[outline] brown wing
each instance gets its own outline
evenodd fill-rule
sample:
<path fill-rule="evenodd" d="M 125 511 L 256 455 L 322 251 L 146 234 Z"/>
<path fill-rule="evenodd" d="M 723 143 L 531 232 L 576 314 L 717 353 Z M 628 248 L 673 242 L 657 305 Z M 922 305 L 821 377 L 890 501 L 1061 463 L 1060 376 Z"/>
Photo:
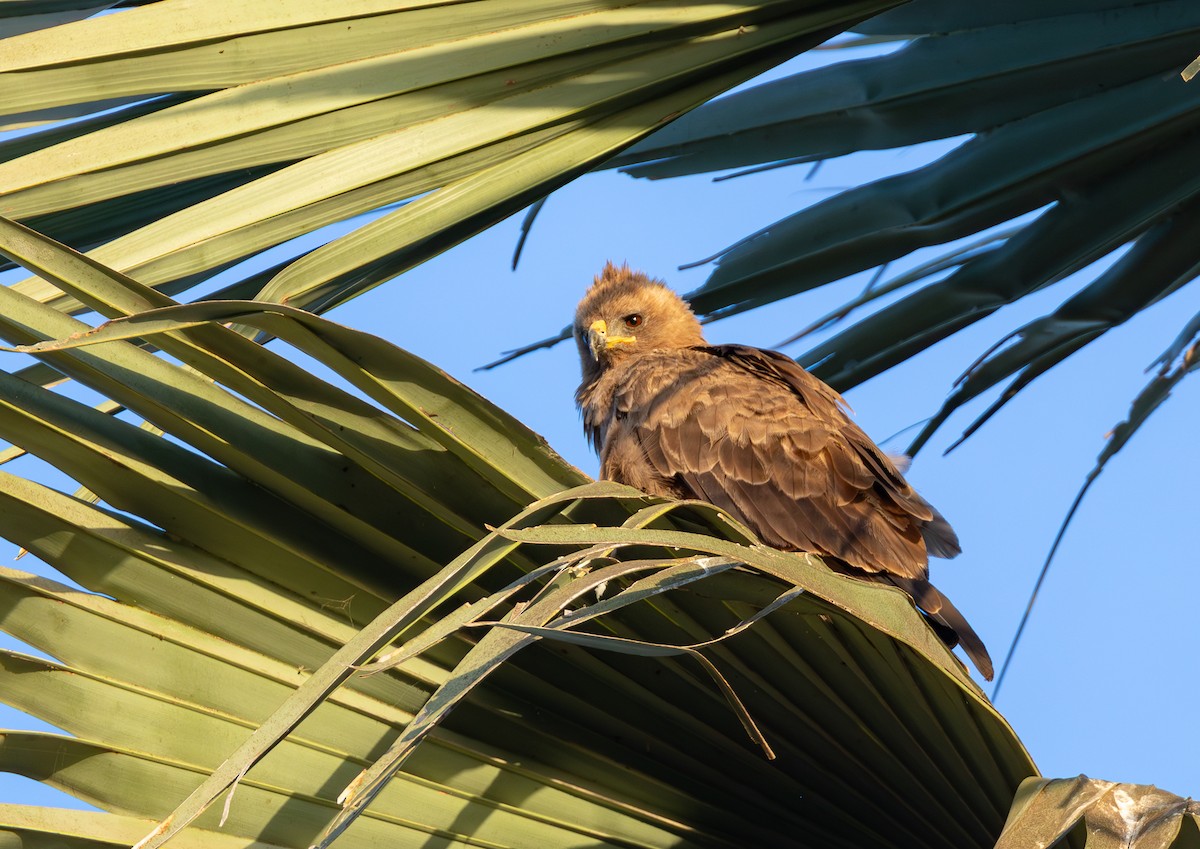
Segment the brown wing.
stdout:
<path fill-rule="evenodd" d="M 840 396 L 782 354 L 741 346 L 715 346 L 691 351 L 700 358 L 684 380 L 678 380 L 643 410 L 632 409 L 627 426 L 656 475 L 682 483 L 694 497 L 715 503 L 742 519 L 772 546 L 828 554 L 866 572 L 924 579 L 927 573 L 926 529 L 931 527 L 935 553 L 957 554 L 957 542 L 945 521 L 907 485 L 892 463 L 843 411 Z"/>
<path fill-rule="evenodd" d="M 993 667 L 983 642 L 949 600 L 927 581 L 927 552 L 951 558 L 959 553 L 958 539 L 944 518 L 909 487 L 891 461 L 848 417 L 838 394 L 780 353 L 739 346 L 714 346 L 646 356 L 630 367 L 597 429 L 602 441 L 602 475 L 652 493 L 711 501 L 745 522 L 766 542 L 776 547 L 833 555 L 863 576 L 898 587 L 914 599 L 949 646 L 959 641 L 988 681 Z"/>

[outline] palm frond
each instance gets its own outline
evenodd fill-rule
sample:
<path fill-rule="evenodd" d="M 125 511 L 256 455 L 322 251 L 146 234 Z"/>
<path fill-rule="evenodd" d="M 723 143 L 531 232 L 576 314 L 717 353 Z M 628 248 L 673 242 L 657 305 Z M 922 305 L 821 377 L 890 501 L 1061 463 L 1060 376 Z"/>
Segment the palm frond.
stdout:
<path fill-rule="evenodd" d="M 357 0 L 328 7 L 306 3 L 259 5 L 220 0 L 200 4 L 173 0 L 62 24 L 59 16 L 23 20 L 42 27 L 5 39 L 0 56 L 0 128 L 34 127 L 36 131 L 0 143 L 0 215 L 26 222 L 169 294 L 176 294 L 256 254 L 332 223 L 370 214 L 371 221 L 256 283 L 251 294 L 324 310 L 393 276 L 512 213 L 697 105 L 896 1 L 852 0 L 817 5 L 776 0 L 738 4 L 664 2 L 621 4 L 575 0 L 505 0 L 451 5 Z M 31 277 L 16 289 L 71 312 L 78 303 Z M 31 13 L 59 9 L 53 5 L 25 4 Z"/>
<path fill-rule="evenodd" d="M 9 474 L 0 474 L 0 532 L 84 586 L 80 591 L 9 569 L 0 576 L 7 631 L 57 660 L 6 653 L 0 668 L 0 698 L 51 721 L 71 736 L 13 733 L 1 750 L 0 767 L 46 781 L 122 818 L 98 821 L 97 841 L 128 832 L 131 817 L 162 819 L 192 796 L 155 841 L 190 822 L 232 838 L 298 847 L 339 835 L 339 844 L 600 846 L 991 846 L 1016 786 L 1035 769 L 1014 734 L 902 594 L 837 575 L 814 558 L 770 550 L 707 504 L 665 503 L 614 485 L 590 485 L 525 428 L 431 366 L 379 340 L 287 306 L 230 302 L 161 306 L 164 296 L 15 224 L 4 225 L 0 245 L 76 298 L 122 317 L 96 330 L 10 289 L 0 335 L 155 423 L 163 435 L 31 383 L 0 374 L 0 435 L 43 457 L 102 496 L 100 505 Z M 322 362 L 345 388 L 318 380 L 224 325 L 258 327 Z M 10 829 L 69 827 L 59 814 L 30 812 Z M 364 678 L 356 670 L 393 639 L 400 642 Z M 146 341 L 179 358 L 180 366 L 148 353 Z"/>

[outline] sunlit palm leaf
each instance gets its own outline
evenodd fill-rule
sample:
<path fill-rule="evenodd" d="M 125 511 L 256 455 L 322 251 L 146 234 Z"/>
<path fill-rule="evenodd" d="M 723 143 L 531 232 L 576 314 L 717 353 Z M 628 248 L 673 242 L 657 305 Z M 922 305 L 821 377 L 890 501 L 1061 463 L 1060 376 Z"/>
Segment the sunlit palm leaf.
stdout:
<path fill-rule="evenodd" d="M 227 0 L 167 1 L 11 37 L 0 51 L 0 95 L 10 127 L 82 114 L 86 120 L 8 141 L 0 167 L 0 214 L 35 225 L 151 285 L 173 293 L 254 254 L 324 226 L 404 201 L 412 204 L 322 250 L 294 270 L 257 284 L 269 297 L 324 309 L 421 261 L 524 206 L 696 105 L 896 1 L 854 0 L 818 4 L 785 0 L 738 3 L 635 2 L 616 5 L 595 0 L 498 0 L 448 4 L 366 0 L 330 5 L 296 0 L 266 5 Z M 16 290 L 69 310 L 75 302 L 31 279 Z"/>
<path fill-rule="evenodd" d="M 222 303 L 169 307 L 92 332 L 50 307 L 12 292 L 0 334 L 16 343 L 86 331 L 63 345 L 36 347 L 40 357 L 152 419 L 169 439 L 31 384 L 0 375 L 0 434 L 53 462 L 128 514 L 0 474 L 0 532 L 88 588 L 84 593 L 11 570 L 0 576 L 5 629 L 56 658 L 58 663 L 7 653 L 0 665 L 0 696 L 77 736 L 11 734 L 0 752 L 0 766 L 42 779 L 123 816 L 164 817 L 266 721 L 266 756 L 239 781 L 221 835 L 305 847 L 331 824 L 341 845 L 644 846 L 991 846 L 1017 783 L 1034 769 L 1010 730 L 901 594 L 836 575 L 813 559 L 748 544 L 747 532 L 709 508 L 657 503 L 622 487 L 568 490 L 585 479 L 521 426 L 435 369 L 377 339 L 288 308 Z M 162 296 L 12 224 L 0 231 L 3 249 L 109 315 L 162 304 Z M 627 641 L 664 645 L 702 643 L 755 616 L 799 582 L 806 592 L 732 640 L 704 650 L 779 758 L 766 760 L 703 667 Z M 488 607 L 458 607 L 499 592 L 487 621 L 508 617 L 511 647 L 529 646 L 486 674 L 460 704 L 463 677 L 489 643 L 461 625 Z M 213 320 L 255 325 L 315 356 L 357 393 L 319 381 Z M 339 818 L 339 794 L 407 729 L 421 745 L 382 761 L 386 783 L 369 782 L 347 802 L 372 802 L 353 823 Z M 604 598 L 577 597 L 587 615 L 562 615 L 562 603 L 583 590 L 570 573 L 520 589 L 531 574 L 603 556 L 593 585 L 608 583 Z M 364 678 L 330 659 L 344 645 L 366 660 L 375 646 L 400 634 L 410 650 L 395 667 Z M 708 566 L 683 582 L 699 558 L 731 558 L 767 575 Z M 68 824 L 46 811 L 11 820 L 17 831 Z M 152 356 L 135 343 L 142 335 L 191 365 L 193 372 Z M 514 601 L 535 590 L 554 602 L 522 619 Z M 551 644 L 539 628 L 565 628 L 593 637 Z M 122 820 L 99 820 L 97 841 L 128 833 Z M 633 655 L 594 652 L 595 638 L 607 635 Z M 216 828 L 223 810 L 193 807 L 203 828 Z M 402 615 L 361 630 L 400 598 Z M 290 718 L 269 719 L 288 698 L 300 700 Z M 237 760 L 226 784 L 258 758 Z"/>
<path fill-rule="evenodd" d="M 126 848 L 151 826 L 151 821 L 132 817 L 67 810 L 37 809 L 5 804 L 0 806 L 0 832 L 26 846 L 52 845 L 72 849 L 95 849 L 109 846 Z M 180 836 L 174 845 L 179 849 L 276 849 L 271 844 L 216 832 L 197 829 Z"/>

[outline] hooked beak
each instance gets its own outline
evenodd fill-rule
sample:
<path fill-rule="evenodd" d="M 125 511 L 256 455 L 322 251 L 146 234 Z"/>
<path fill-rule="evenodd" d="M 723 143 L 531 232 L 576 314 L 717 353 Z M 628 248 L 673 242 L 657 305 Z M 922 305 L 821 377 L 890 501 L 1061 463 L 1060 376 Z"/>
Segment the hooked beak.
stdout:
<path fill-rule="evenodd" d="M 597 320 L 590 325 L 588 332 L 588 345 L 594 359 L 598 361 L 601 351 L 612 348 L 619 344 L 636 344 L 636 338 L 632 336 L 607 336 L 607 323 L 603 320 Z"/>

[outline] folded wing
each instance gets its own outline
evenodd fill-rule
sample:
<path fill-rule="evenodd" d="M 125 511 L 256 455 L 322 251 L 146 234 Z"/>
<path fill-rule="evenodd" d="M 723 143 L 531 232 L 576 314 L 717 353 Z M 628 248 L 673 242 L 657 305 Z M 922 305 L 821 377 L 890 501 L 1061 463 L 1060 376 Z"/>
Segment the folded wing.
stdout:
<path fill-rule="evenodd" d="M 946 521 L 906 483 L 892 462 L 846 414 L 840 396 L 782 354 L 743 346 L 716 346 L 700 349 L 708 356 L 626 423 L 656 474 L 682 482 L 695 497 L 711 501 L 742 519 L 772 546 L 831 555 L 866 573 L 889 573 L 906 578 L 924 578 L 927 573 L 927 548 L 944 557 L 958 554 L 957 540 Z"/>

